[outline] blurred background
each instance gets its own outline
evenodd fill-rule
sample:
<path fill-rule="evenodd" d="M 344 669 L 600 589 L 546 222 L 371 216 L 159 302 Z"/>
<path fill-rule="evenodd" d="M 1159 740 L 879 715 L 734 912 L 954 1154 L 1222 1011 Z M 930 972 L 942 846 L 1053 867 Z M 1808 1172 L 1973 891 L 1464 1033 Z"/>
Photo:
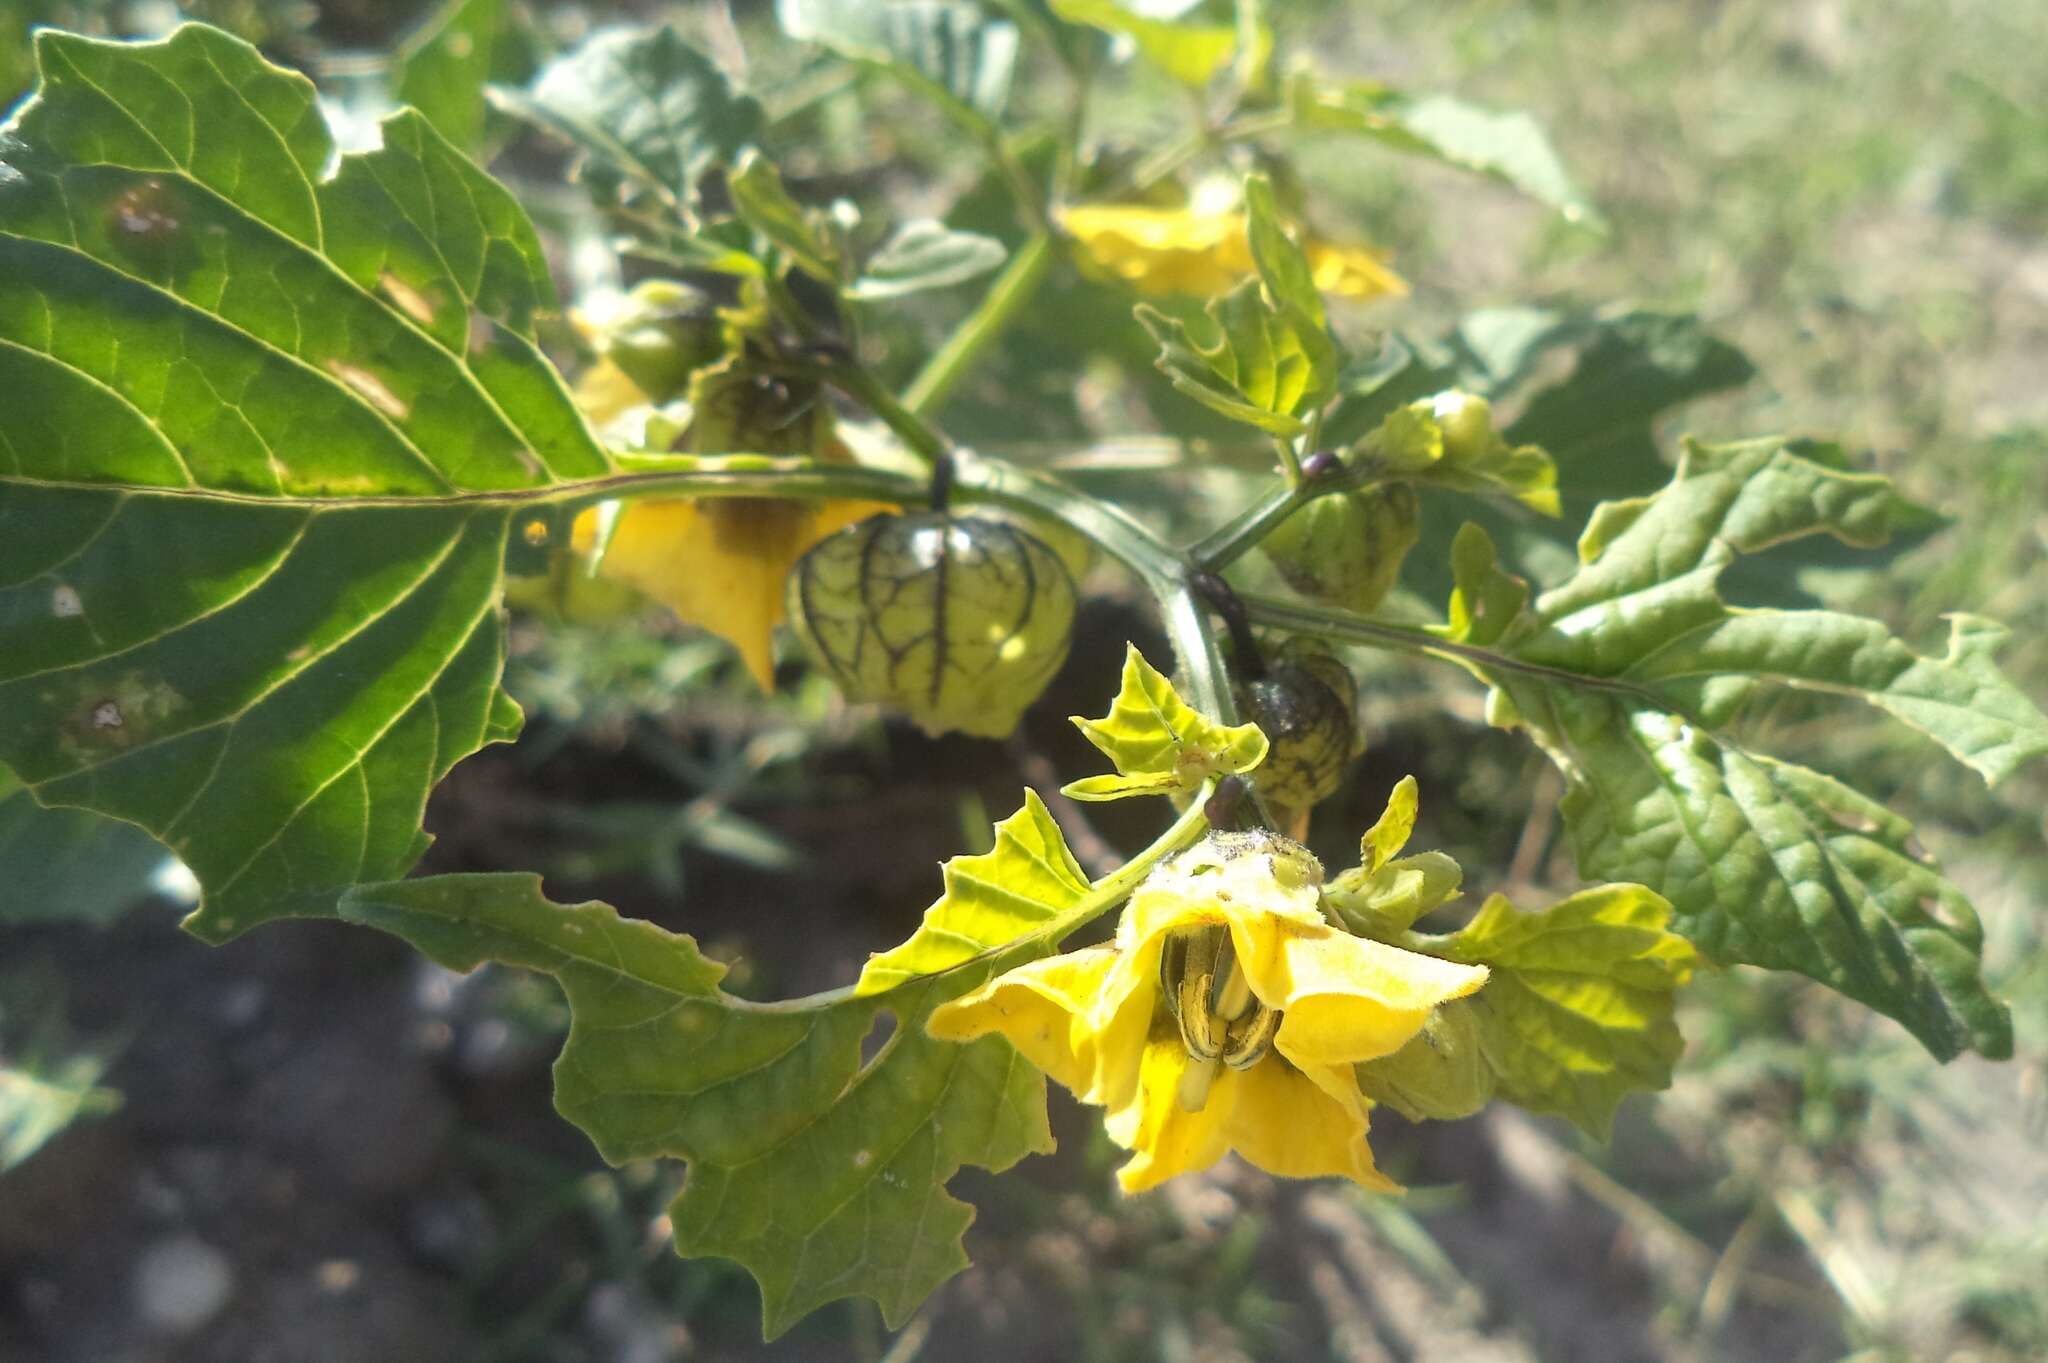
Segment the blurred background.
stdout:
<path fill-rule="evenodd" d="M 1987 973 L 2015 1008 L 2017 1058 L 1938 1065 L 1895 1025 L 1804 983 L 1740 969 L 1700 977 L 1681 1002 L 1688 1054 L 1670 1093 L 1628 1102 L 1609 1146 L 1503 1106 L 1459 1124 L 1374 1123 L 1381 1164 L 1413 1189 L 1403 1200 L 1271 1180 L 1234 1161 L 1138 1200 L 1118 1196 L 1098 1121 L 1052 1090 L 1059 1154 L 954 1185 L 979 1207 L 970 1269 L 892 1337 L 867 1303 L 837 1303 L 765 1346 L 752 1281 L 726 1263 L 676 1259 L 661 1214 L 681 1175 L 673 1165 L 609 1169 L 551 1107 L 548 1069 L 567 1019 L 552 983 L 500 970 L 449 976 L 376 934 L 329 924 L 279 924 L 215 951 L 175 929 L 191 889 L 148 840 L 32 808 L 0 775 L 0 1359 L 100 1363 L 662 1363 L 666 1360 L 1342 1360 L 2021 1363 L 2048 1355 L 2048 771 L 2025 771 L 1998 791 L 1864 714 L 1787 704 L 1767 717 L 1773 742 L 1906 812 L 1985 919 Z M 1800 585 L 1930 648 L 1946 609 L 1983 611 L 2015 628 L 2003 664 L 2036 700 L 2048 696 L 2048 24 L 2043 0 L 1665 0 L 1288 2 L 1268 8 L 1330 71 L 1533 113 L 1609 224 L 1604 234 L 1474 179 L 1344 144 L 1301 149 L 1312 220 L 1326 234 L 1388 247 L 1414 296 L 1339 319 L 1353 339 L 1386 325 L 1430 335 L 1479 307 L 1624 304 L 1693 313 L 1758 372 L 1663 423 L 1660 443 L 1783 432 L 1833 438 L 1955 523 L 1872 573 L 1821 573 Z M 463 763 L 429 807 L 430 870 L 538 869 L 558 901 L 598 898 L 698 937 L 749 996 L 777 997 L 846 983 L 867 952 L 899 941 L 937 891 L 937 861 L 982 846 L 1019 791 L 1094 769 L 1063 715 L 1101 710 L 1125 639 L 1157 636 L 1112 580 L 1089 606 L 1066 671 L 1012 743 L 934 742 L 838 700 L 792 659 L 764 705 L 722 644 L 653 613 L 575 625 L 542 608 L 516 612 L 507 682 L 530 716 L 525 737 Z M 1573 888 L 1550 770 L 1520 739 L 1484 727 L 1477 692 L 1442 670 L 1362 658 L 1369 749 L 1345 792 L 1317 812 L 1313 839 L 1337 861 L 1408 771 L 1425 792 L 1417 842 L 1458 856 L 1471 887 Z M 11 0 L 0 14 L 0 104 L 31 84 L 33 25 L 150 36 L 186 15 L 225 25 L 318 78 L 343 127 L 382 108 L 385 53 L 432 16 L 425 2 Z M 766 4 L 525 4 L 493 58 L 511 84 L 596 25 L 669 19 L 765 79 L 789 67 Z M 809 191 L 957 195 L 971 177 L 918 149 L 915 121 L 881 128 L 826 100 Z M 969 390 L 948 418 L 962 440 L 1062 446 L 1155 427 L 1090 370 L 1038 430 Z M 556 148 L 493 121 L 486 140 L 560 253 L 565 293 L 593 286 Z M 1090 139 L 1142 152 L 1162 136 L 1161 88 L 1110 81 Z M 1144 823 L 1104 816 L 1074 839 L 1085 855 L 1140 842 Z M 1186 506 L 1146 507 L 1143 475 L 1104 484 L 1171 523 Z"/>

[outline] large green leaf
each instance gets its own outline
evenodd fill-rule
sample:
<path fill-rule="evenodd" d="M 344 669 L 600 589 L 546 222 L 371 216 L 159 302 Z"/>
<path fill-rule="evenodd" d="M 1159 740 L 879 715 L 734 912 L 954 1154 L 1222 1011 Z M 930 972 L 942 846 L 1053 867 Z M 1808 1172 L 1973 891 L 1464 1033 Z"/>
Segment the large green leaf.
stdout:
<path fill-rule="evenodd" d="M 540 246 L 518 205 L 410 110 L 385 122 L 381 150 L 338 159 L 308 82 L 217 30 L 188 25 L 161 42 L 129 45 L 41 32 L 39 93 L 10 122 L 0 174 L 0 388 L 14 397 L 0 409 L 0 757 L 44 804 L 77 806 L 136 823 L 185 859 L 205 888 L 192 930 L 217 941 L 281 913 L 327 913 L 348 884 L 402 874 L 426 846 L 419 822 L 427 791 L 462 755 L 517 730 L 518 712 L 498 686 L 502 651 L 499 592 L 506 541 L 521 508 L 571 480 L 611 472 L 533 337 L 534 317 L 552 302 Z"/>
<path fill-rule="evenodd" d="M 1524 724 L 1560 765 L 1569 786 L 1562 806 L 1584 874 L 1646 883 L 1672 900 L 1675 927 L 1714 959 L 1800 971 L 1899 1019 L 1937 1055 L 2010 1053 L 2010 1020 L 1979 976 L 1980 928 L 1969 902 L 1918 849 L 1908 822 L 1821 773 L 1747 752 L 1725 733 L 1760 689 L 1788 686 L 1858 697 L 1918 728 L 1992 782 L 2048 749 L 2048 719 L 1998 672 L 1990 657 L 2003 632 L 1989 621 L 1959 617 L 1945 657 L 1920 656 L 1870 621 L 1826 611 L 1744 611 L 1722 602 L 1716 580 L 1735 556 L 1819 533 L 1856 545 L 1877 545 L 1921 514 L 1880 477 L 1855 473 L 1777 439 L 1718 446 L 1689 445 L 1672 485 L 1652 497 L 1603 505 L 1582 537 L 1582 571 L 1504 622 L 1522 595 L 1472 530 L 1458 547 L 1460 583 L 1449 636 L 1508 654 L 1537 671 L 1476 667 L 1496 687 L 1495 716 Z"/>
<path fill-rule="evenodd" d="M 1096 720 L 1071 717 L 1086 739 L 1111 759 L 1118 774 L 1083 778 L 1066 786 L 1063 793 L 1081 800 L 1110 800 L 1138 794 L 1189 794 L 1216 777 L 1244 773 L 1256 768 L 1267 756 L 1268 740 L 1256 724 L 1223 725 L 1210 720 L 1182 700 L 1167 678 L 1148 663 L 1133 644 L 1128 646 L 1118 692 L 1108 713 Z"/>
<path fill-rule="evenodd" d="M 614 1162 L 658 1156 L 689 1161 L 688 1179 L 670 1211 L 678 1247 L 685 1254 L 722 1256 L 743 1264 L 761 1284 L 765 1331 L 771 1338 L 826 1301 L 857 1294 L 874 1298 L 893 1327 L 967 1262 L 960 1240 L 974 1212 L 946 1191 L 947 1182 L 968 1163 L 997 1171 L 1051 1146 L 1042 1076 L 998 1037 L 961 1045 L 928 1038 L 923 1022 L 936 1005 L 983 982 L 993 962 L 871 994 L 836 993 L 769 1005 L 741 1001 L 718 988 L 725 968 L 701 955 L 693 940 L 617 914 L 603 903 L 558 906 L 544 899 L 537 876 L 497 874 L 449 876 L 358 887 L 342 900 L 342 916 L 398 934 L 443 965 L 464 972 L 490 960 L 552 974 L 562 986 L 572 1012 L 569 1036 L 555 1068 L 557 1107 Z M 889 1016 L 895 1022 L 886 1042 L 864 1063 L 862 1044 Z"/>
<path fill-rule="evenodd" d="M 592 191 L 608 202 L 647 191 L 672 211 L 689 211 L 698 179 L 711 165 L 730 162 L 760 134 L 764 115 L 756 99 L 735 92 L 718 65 L 666 26 L 643 30 L 603 30 L 545 69 L 528 91 L 494 86 L 491 97 L 504 109 L 567 137 L 581 151 L 580 176 Z"/>

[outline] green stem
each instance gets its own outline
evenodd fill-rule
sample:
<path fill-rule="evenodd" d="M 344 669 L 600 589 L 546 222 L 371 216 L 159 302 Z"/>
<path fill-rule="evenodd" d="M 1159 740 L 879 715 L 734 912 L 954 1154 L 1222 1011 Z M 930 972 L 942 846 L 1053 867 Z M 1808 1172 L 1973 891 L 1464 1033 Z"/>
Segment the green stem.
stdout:
<path fill-rule="evenodd" d="M 1259 543 L 1275 528 L 1304 504 L 1331 489 L 1319 485 L 1312 487 L 1298 483 L 1272 492 L 1184 551 L 1186 556 L 1203 571 L 1221 572 Z"/>
<path fill-rule="evenodd" d="M 965 373 L 1031 298 L 1044 276 L 1052 254 L 1052 237 L 1042 232 L 1031 237 L 1011 259 L 981 302 L 931 357 L 903 394 L 902 406 L 915 417 L 934 415 Z"/>
<path fill-rule="evenodd" d="M 943 435 L 900 401 L 865 368 L 857 364 L 827 365 L 818 371 L 818 376 L 866 408 L 886 425 L 912 450 L 928 462 L 935 462 L 951 453 L 951 445 Z"/>

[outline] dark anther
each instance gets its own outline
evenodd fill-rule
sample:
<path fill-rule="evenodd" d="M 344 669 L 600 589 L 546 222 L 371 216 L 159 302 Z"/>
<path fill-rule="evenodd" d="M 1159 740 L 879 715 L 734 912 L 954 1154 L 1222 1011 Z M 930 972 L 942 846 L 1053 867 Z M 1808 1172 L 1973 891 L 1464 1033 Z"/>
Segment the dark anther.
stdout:
<path fill-rule="evenodd" d="M 1247 782 L 1241 777 L 1233 775 L 1221 780 L 1204 806 L 1204 816 L 1213 829 L 1236 829 L 1239 809 L 1248 790 Z"/>
<path fill-rule="evenodd" d="M 1244 607 L 1234 590 L 1220 575 L 1199 570 L 1188 579 L 1193 589 L 1222 619 L 1229 635 L 1233 654 L 1240 676 L 1257 679 L 1265 674 L 1264 660 Z"/>
<path fill-rule="evenodd" d="M 1324 449 L 1313 452 L 1301 461 L 1300 470 L 1303 481 L 1312 482 L 1331 476 L 1341 471 L 1344 466 L 1341 457 L 1333 450 Z"/>
<path fill-rule="evenodd" d="M 928 504 L 931 511 L 942 514 L 949 510 L 950 501 L 957 475 L 957 467 L 954 457 L 949 453 L 942 453 L 933 461 L 928 494 Z"/>

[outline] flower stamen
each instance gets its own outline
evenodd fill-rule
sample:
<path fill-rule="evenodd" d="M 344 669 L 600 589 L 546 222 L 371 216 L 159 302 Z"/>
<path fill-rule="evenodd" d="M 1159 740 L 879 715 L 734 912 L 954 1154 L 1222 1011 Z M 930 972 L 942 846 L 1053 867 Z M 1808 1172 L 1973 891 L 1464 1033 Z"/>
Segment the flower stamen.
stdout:
<path fill-rule="evenodd" d="M 1205 1104 L 1220 1062 L 1236 1070 L 1250 1069 L 1268 1054 L 1282 1015 L 1258 1000 L 1251 990 L 1247 974 L 1238 966 L 1232 936 L 1224 925 L 1209 925 L 1173 932 L 1165 941 L 1160 964 L 1161 1000 L 1175 1019 L 1190 1062 L 1179 1083 L 1177 1099 L 1183 1111 L 1199 1112 Z"/>

